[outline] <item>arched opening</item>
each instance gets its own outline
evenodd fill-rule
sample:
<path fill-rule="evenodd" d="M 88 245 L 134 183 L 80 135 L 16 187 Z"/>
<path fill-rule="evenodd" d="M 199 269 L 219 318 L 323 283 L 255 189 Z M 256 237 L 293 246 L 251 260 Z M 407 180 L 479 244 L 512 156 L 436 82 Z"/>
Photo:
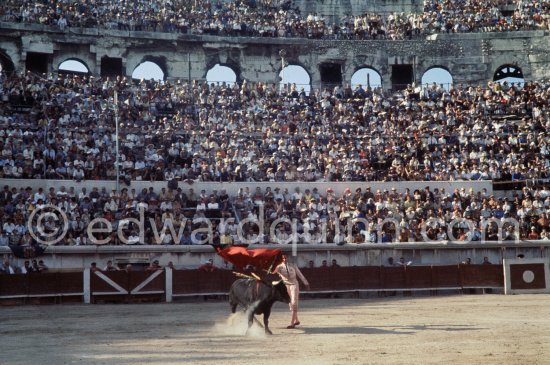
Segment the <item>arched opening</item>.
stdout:
<path fill-rule="evenodd" d="M 217 84 L 221 84 L 224 82 L 229 85 L 233 85 L 237 80 L 237 75 L 233 69 L 229 67 L 217 64 L 209 70 L 206 75 L 206 80 L 208 84 L 214 83 Z"/>
<path fill-rule="evenodd" d="M 85 75 L 89 74 L 89 70 L 87 66 L 81 61 L 76 59 L 70 59 L 61 63 L 58 68 L 58 72 L 64 74 L 76 74 Z"/>
<path fill-rule="evenodd" d="M 429 87 L 435 83 L 438 85 L 442 86 L 445 90 L 449 90 L 453 82 L 452 76 L 450 72 L 444 68 L 437 66 L 429 69 L 424 73 L 421 80 L 422 86 Z"/>
<path fill-rule="evenodd" d="M 369 67 L 365 67 L 358 70 L 352 75 L 351 82 L 351 88 L 354 89 L 360 85 L 364 88 L 368 87 L 373 88 L 382 87 L 382 80 L 380 74 L 374 69 Z"/>
<path fill-rule="evenodd" d="M 279 74 L 280 80 L 280 90 L 290 90 L 294 83 L 298 92 L 304 91 L 306 95 L 309 95 L 311 88 L 311 79 L 309 74 L 302 66 L 296 65 L 288 65 L 281 70 Z"/>
<path fill-rule="evenodd" d="M 523 86 L 525 81 L 521 68 L 517 66 L 513 65 L 503 65 L 497 69 L 494 75 L 493 81 L 498 82 L 502 84 L 506 81 L 510 86 L 512 83 L 521 87 Z"/>
<path fill-rule="evenodd" d="M 132 74 L 132 79 L 140 80 L 142 79 L 147 80 L 151 80 L 151 79 L 160 81 L 164 80 L 165 74 L 161 67 L 155 63 L 150 61 L 145 61 L 137 66 L 134 70 Z"/>

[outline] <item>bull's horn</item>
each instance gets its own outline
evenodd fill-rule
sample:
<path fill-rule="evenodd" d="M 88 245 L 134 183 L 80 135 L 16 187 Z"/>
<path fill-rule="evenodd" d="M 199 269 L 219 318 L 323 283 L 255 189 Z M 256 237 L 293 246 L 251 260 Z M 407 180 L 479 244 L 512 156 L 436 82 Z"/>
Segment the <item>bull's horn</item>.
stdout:
<path fill-rule="evenodd" d="M 272 285 L 275 286 L 282 282 L 282 280 L 278 280 L 280 281 L 272 281 Z"/>

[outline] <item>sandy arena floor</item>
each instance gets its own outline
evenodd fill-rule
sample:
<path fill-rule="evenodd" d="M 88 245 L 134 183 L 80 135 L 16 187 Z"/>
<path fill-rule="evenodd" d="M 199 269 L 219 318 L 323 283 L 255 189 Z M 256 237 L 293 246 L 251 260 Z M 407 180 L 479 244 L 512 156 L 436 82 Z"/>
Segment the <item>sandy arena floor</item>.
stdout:
<path fill-rule="evenodd" d="M 256 327 L 245 337 L 243 316 L 230 316 L 228 303 L 222 301 L 163 304 L 109 305 L 61 305 L 1 307 L 0 364 L 58 365 L 65 364 L 225 364 L 446 364 L 550 364 L 550 295 L 468 295 L 413 298 L 394 297 L 390 299 L 332 299 L 302 300 L 301 329 L 287 330 L 288 308 L 282 303 L 275 304 L 271 319 L 272 336 L 265 336 L 262 329 Z"/>

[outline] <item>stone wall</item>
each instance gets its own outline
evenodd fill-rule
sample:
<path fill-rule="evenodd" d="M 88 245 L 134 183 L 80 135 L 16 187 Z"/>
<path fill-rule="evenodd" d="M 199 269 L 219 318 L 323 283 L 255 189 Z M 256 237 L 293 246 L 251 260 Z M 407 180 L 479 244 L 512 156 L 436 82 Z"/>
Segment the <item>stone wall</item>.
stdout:
<path fill-rule="evenodd" d="M 392 70 L 394 65 L 411 65 L 416 83 L 420 83 L 423 73 L 434 66 L 445 68 L 451 73 L 454 83 L 483 84 L 493 79 L 494 73 L 500 66 L 510 64 L 521 68 L 525 79 L 529 81 L 550 77 L 550 57 L 547 51 L 550 47 L 550 39 L 544 31 L 511 32 L 507 33 L 443 34 L 429 36 L 424 39 L 408 41 L 355 41 L 261 38 L 237 38 L 160 33 L 118 31 L 97 29 L 72 29 L 64 33 L 52 27 L 6 23 L 0 23 L 0 53 L 11 59 L 17 71 L 24 71 L 26 57 L 29 52 L 39 52 L 48 56 L 49 69 L 54 72 L 62 61 L 69 59 L 78 59 L 85 63 L 93 75 L 100 75 L 101 59 L 106 56 L 120 58 L 128 77 L 141 62 L 153 61 L 163 69 L 167 78 L 204 80 L 209 69 L 217 64 L 229 66 L 236 72 L 238 80 L 259 81 L 273 83 L 278 82 L 281 69 L 280 50 L 286 50 L 285 61 L 289 64 L 302 66 L 309 73 L 313 89 L 322 87 L 319 65 L 323 63 L 334 63 L 341 66 L 344 84 L 349 83 L 354 72 L 363 67 L 371 67 L 381 75 L 384 88 L 392 88 Z"/>

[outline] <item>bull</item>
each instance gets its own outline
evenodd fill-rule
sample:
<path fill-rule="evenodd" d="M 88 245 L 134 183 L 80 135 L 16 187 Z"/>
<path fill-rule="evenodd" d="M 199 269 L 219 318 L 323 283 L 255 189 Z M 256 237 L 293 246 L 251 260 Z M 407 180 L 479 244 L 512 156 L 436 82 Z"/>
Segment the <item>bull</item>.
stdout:
<path fill-rule="evenodd" d="M 255 318 L 254 315 L 258 315 L 263 314 L 264 329 L 266 334 L 272 334 L 268 326 L 269 318 L 273 304 L 277 301 L 289 303 L 290 299 L 286 286 L 281 280 L 276 282 L 269 283 L 264 280 L 244 279 L 238 279 L 231 286 L 229 294 L 229 300 L 232 313 L 236 313 L 236 308 L 240 305 L 248 313 L 248 330 L 252 325 Z"/>

